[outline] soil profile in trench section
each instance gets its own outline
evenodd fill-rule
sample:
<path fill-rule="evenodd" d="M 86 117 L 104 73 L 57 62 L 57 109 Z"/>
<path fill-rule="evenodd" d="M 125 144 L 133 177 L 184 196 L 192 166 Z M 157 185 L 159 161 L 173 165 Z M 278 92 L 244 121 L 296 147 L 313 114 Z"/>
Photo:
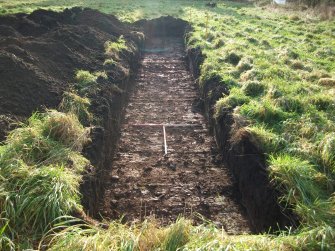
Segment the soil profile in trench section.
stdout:
<path fill-rule="evenodd" d="M 184 57 L 184 48 L 182 39 L 172 37 L 151 39 L 146 45 L 145 51 L 130 101 L 126 110 L 117 151 L 104 196 L 104 205 L 101 213 L 104 217 L 117 219 L 123 216 L 126 221 L 140 221 L 149 216 L 153 216 L 164 224 L 174 221 L 181 215 L 199 221 L 199 214 L 223 228 L 229 233 L 236 233 L 249 232 L 248 223 L 240 207 L 234 200 L 234 190 L 229 173 L 222 165 L 216 150 L 214 139 L 208 134 L 205 118 L 195 111 L 193 104 L 197 97 L 196 86 L 186 67 Z M 165 131 L 167 150 L 164 146 L 164 127 Z"/>

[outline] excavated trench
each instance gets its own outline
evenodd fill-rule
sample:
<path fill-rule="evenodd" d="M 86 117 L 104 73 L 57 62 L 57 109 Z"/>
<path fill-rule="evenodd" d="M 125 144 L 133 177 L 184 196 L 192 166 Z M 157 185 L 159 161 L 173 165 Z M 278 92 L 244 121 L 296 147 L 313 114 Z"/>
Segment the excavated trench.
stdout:
<path fill-rule="evenodd" d="M 208 219 L 231 234 L 250 232 L 258 233 L 294 225 L 296 220 L 290 211 L 281 207 L 277 202 L 279 194 L 270 184 L 264 155 L 253 143 L 251 136 L 241 130 L 234 120 L 232 111 L 224 110 L 219 118 L 214 118 L 213 113 L 215 101 L 230 92 L 217 76 L 207 80 L 200 91 L 196 80 L 200 73 L 200 67 L 204 59 L 200 48 L 193 48 L 185 52 L 184 37 L 189 26 L 186 22 L 168 16 L 154 20 L 143 20 L 136 23 L 134 29 L 143 32 L 146 38 L 141 50 L 142 56 L 135 80 L 125 83 L 127 87 L 116 112 L 106 116 L 106 127 L 95 135 L 97 139 L 93 138 L 93 151 L 98 154 L 92 159 L 99 159 L 97 173 L 86 177 L 83 185 L 84 205 L 94 217 L 108 219 L 122 219 L 126 222 L 141 221 L 148 217 L 155 217 L 161 224 L 167 224 L 182 216 L 193 219 L 196 224 Z"/>
<path fill-rule="evenodd" d="M 147 217 L 154 216 L 164 225 L 181 215 L 194 219 L 195 223 L 201 222 L 199 214 L 221 226 L 229 233 L 260 232 L 279 226 L 292 225 L 292 215 L 288 210 L 283 211 L 277 201 L 278 193 L 270 184 L 264 154 L 253 143 L 251 136 L 240 128 L 230 110 L 223 110 L 220 117 L 214 119 L 213 110 L 215 102 L 229 91 L 220 78 L 215 76 L 204 83 L 202 89 L 198 91 L 196 81 L 200 73 L 200 67 L 204 59 L 200 47 L 185 51 L 183 38 L 188 27 L 188 23 L 168 16 L 154 20 L 143 20 L 131 25 L 122 23 L 112 16 L 89 9 L 74 8 L 58 12 L 38 10 L 30 14 L 19 14 L 0 17 L 0 74 L 3 82 L 0 86 L 0 141 L 4 139 L 11 120 L 23 120 L 41 107 L 56 108 L 60 101 L 63 92 L 71 88 L 70 82 L 76 69 L 84 69 L 92 72 L 104 70 L 109 80 L 98 79 L 99 92 L 88 96 L 91 100 L 91 110 L 100 122 L 91 131 L 92 143 L 84 148 L 83 154 L 92 162 L 81 186 L 82 203 L 88 214 L 95 218 L 124 219 L 128 221 L 140 221 Z M 131 53 L 123 51 L 116 55 L 120 64 L 108 66 L 104 64 L 105 58 L 104 45 L 107 40 L 115 41 L 122 35 L 134 49 Z M 146 40 L 144 45 L 140 31 L 145 34 Z M 115 92 L 115 84 L 123 91 Z"/>
<path fill-rule="evenodd" d="M 64 91 L 71 90 L 74 72 L 79 68 L 92 72 L 105 71 L 109 79 L 98 78 L 98 92 L 87 94 L 91 101 L 91 111 L 99 122 L 91 131 L 92 143 L 84 148 L 83 154 L 91 161 L 92 166 L 88 166 L 81 185 L 82 203 L 88 215 L 96 218 L 123 219 L 129 221 L 139 221 L 154 215 L 163 225 L 173 221 L 180 215 L 194 219 L 195 223 L 201 222 L 199 214 L 221 226 L 229 233 L 262 232 L 272 228 L 290 226 L 298 221 L 289 210 L 283 210 L 278 203 L 278 192 L 270 185 L 264 153 L 254 143 L 252 136 L 247 133 L 228 109 L 221 110 L 221 117 L 213 118 L 214 103 L 230 91 L 218 75 L 207 79 L 199 91 L 196 82 L 200 74 L 200 67 L 205 57 L 199 47 L 185 51 L 183 38 L 189 26 L 187 22 L 169 17 L 140 21 L 132 25 L 122 23 L 113 16 L 90 9 L 73 8 L 58 12 L 38 10 L 30 14 L 19 14 L 0 17 L 0 73 L 2 80 L 0 87 L 0 141 L 4 140 L 12 121 L 23 121 L 34 111 L 57 107 Z M 121 51 L 114 55 L 119 64 L 106 65 L 105 42 L 117 40 L 121 35 L 133 49 L 129 51 Z M 144 45 L 141 31 L 146 38 Z"/>
<path fill-rule="evenodd" d="M 202 222 L 202 218 L 211 220 L 218 226 L 223 228 L 229 233 L 238 233 L 249 232 L 250 228 L 243 209 L 236 201 L 236 192 L 232 182 L 232 178 L 227 169 L 222 166 L 221 157 L 213 139 L 209 134 L 205 119 L 196 105 L 198 98 L 196 83 L 187 69 L 183 37 L 185 27 L 166 27 L 165 25 L 157 29 L 151 22 L 137 23 L 144 29 L 147 39 L 142 50 L 143 54 L 138 72 L 121 127 L 121 134 L 108 176 L 106 180 L 100 213 L 105 218 L 117 219 L 122 217 L 126 221 L 140 221 L 148 217 L 154 217 L 164 225 L 174 221 L 180 216 L 191 218 L 196 222 Z"/>

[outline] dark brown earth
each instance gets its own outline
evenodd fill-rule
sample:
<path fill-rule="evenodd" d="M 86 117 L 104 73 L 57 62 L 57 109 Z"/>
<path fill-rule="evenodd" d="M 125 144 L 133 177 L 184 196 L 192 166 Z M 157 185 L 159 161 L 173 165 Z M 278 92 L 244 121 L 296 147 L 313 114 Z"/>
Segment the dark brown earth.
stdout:
<path fill-rule="evenodd" d="M 37 10 L 30 14 L 20 14 L 0 17 L 0 75 L 1 79 L 0 86 L 0 141 L 4 140 L 6 133 L 10 128 L 10 122 L 24 120 L 34 112 L 46 108 L 56 108 L 60 102 L 63 92 L 71 88 L 76 70 L 81 69 L 91 71 L 106 70 L 110 80 L 102 84 L 101 89 L 108 89 L 111 83 L 116 84 L 129 77 L 120 69 L 116 68 L 110 69 L 102 66 L 106 57 L 104 53 L 104 44 L 107 40 L 116 41 L 120 35 L 124 36 L 129 43 L 135 43 L 138 39 L 137 35 L 127 26 L 119 21 L 114 17 L 90 9 L 72 8 L 59 13 L 45 10 Z M 125 53 L 118 56 L 119 68 L 130 69 L 132 63 L 137 61 L 136 56 Z M 98 100 L 100 95 L 96 95 L 92 100 Z M 102 104 L 97 104 L 92 108 L 94 109 Z"/>
<path fill-rule="evenodd" d="M 113 163 L 105 193 L 102 211 L 103 216 L 109 218 L 119 218 L 123 216 L 126 221 L 140 221 L 152 215 L 164 224 L 175 220 L 180 215 L 193 218 L 196 222 L 200 223 L 197 213 L 221 226 L 229 233 L 249 232 L 249 227 L 242 210 L 234 199 L 234 190 L 229 173 L 221 164 L 221 157 L 217 152 L 213 138 L 209 136 L 204 117 L 197 112 L 197 107 L 193 105 L 197 97 L 196 87 L 194 82 L 186 68 L 182 40 L 175 37 L 150 39 L 146 46 L 146 52 L 143 58 L 137 79 L 135 89 L 131 96 L 122 130 L 118 150 Z M 163 125 L 165 125 L 168 155 L 164 154 L 164 143 Z"/>

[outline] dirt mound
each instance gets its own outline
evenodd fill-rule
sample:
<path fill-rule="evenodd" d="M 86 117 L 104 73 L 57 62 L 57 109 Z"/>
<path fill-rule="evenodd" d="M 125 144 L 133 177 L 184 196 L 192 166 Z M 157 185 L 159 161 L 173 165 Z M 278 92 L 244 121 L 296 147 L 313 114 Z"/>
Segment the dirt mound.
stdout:
<path fill-rule="evenodd" d="M 151 20 L 140 20 L 134 23 L 135 26 L 140 27 L 140 28 L 144 33 L 147 37 L 158 37 L 177 36 L 182 37 L 190 25 L 189 24 L 189 23 L 183 20 L 175 18 L 171 16 L 166 16 Z"/>
<path fill-rule="evenodd" d="M 69 88 L 77 68 L 92 71 L 102 70 L 105 58 L 104 45 L 107 40 L 116 41 L 122 34 L 128 42 L 134 44 L 138 39 L 131 29 L 113 17 L 90 9 L 72 8 L 59 13 L 45 10 L 38 10 L 30 14 L 19 14 L 0 17 L 0 74 L 1 78 L 0 93 L 0 115 L 23 119 L 29 117 L 31 113 L 44 107 L 53 108 L 59 104 L 63 91 Z M 131 68 L 130 61 L 136 57 L 123 54 L 119 56 L 122 67 L 127 69 Z M 117 72 L 116 77 L 112 77 L 113 83 L 121 82 L 126 76 Z M 5 123 L 0 123 L 0 140 L 4 139 L 3 135 L 6 128 Z M 113 69 L 106 69 L 108 76 L 114 76 Z"/>

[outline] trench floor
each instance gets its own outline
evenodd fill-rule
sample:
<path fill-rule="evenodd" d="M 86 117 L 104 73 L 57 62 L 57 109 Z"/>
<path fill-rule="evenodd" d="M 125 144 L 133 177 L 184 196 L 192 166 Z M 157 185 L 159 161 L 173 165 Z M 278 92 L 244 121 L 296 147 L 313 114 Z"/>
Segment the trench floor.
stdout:
<path fill-rule="evenodd" d="M 222 165 L 213 138 L 209 135 L 205 119 L 197 110 L 193 104 L 197 97 L 197 92 L 195 84 L 185 65 L 183 41 L 176 38 L 153 39 L 147 44 L 133 91 L 127 108 L 116 155 L 113 162 L 101 212 L 104 217 L 116 219 L 122 217 L 127 221 L 141 221 L 148 217 L 154 217 L 163 224 L 176 220 L 180 215 L 193 219 L 195 223 L 202 223 L 201 217 L 210 220 L 230 234 L 250 232 L 249 226 L 243 211 L 234 198 L 235 194 L 230 175 Z M 164 133 L 163 124 L 165 128 L 167 155 L 165 155 Z"/>

